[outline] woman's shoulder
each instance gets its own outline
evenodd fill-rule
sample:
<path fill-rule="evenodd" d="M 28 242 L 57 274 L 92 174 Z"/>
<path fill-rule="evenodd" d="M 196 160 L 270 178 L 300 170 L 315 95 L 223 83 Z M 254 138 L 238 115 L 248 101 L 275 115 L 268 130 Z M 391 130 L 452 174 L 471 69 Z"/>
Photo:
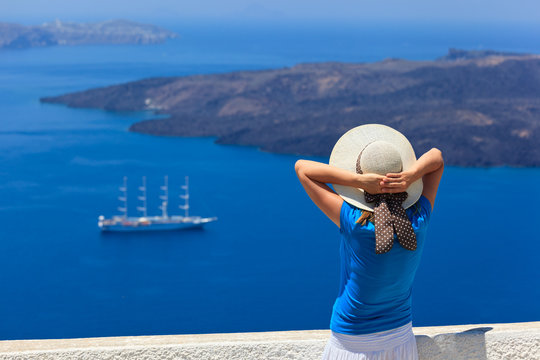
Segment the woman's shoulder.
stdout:
<path fill-rule="evenodd" d="M 431 214 L 432 210 L 432 205 L 430 201 L 426 196 L 422 195 L 421 195 L 417 202 L 413 204 L 414 205 L 410 207 L 416 206 L 415 207 L 419 208 L 428 216 Z"/>
<path fill-rule="evenodd" d="M 431 202 L 422 194 L 420 197 L 413 205 L 406 209 L 406 212 L 411 222 L 415 223 L 422 219 L 424 223 L 425 222 L 429 221 L 431 215 L 432 209 Z"/>
<path fill-rule="evenodd" d="M 417 211 L 422 211 L 425 215 L 430 215 L 432 210 L 432 206 L 429 200 L 422 194 L 419 199 L 412 205 L 406 209 L 406 212 L 411 211 L 413 214 L 419 212 Z M 363 211 L 367 211 L 348 203 L 347 201 L 343 201 L 341 209 L 341 215 L 346 215 L 349 217 L 357 218 L 362 215 Z"/>
<path fill-rule="evenodd" d="M 343 233 L 350 233 L 355 228 L 361 228 L 367 230 L 374 230 L 374 225 L 367 220 L 364 225 L 358 224 L 355 222 L 358 220 L 365 210 L 359 208 L 345 201 L 343 201 L 340 214 L 340 231 Z M 425 222 L 429 221 L 432 209 L 430 201 L 422 194 L 415 203 L 405 210 L 408 217 L 413 223 L 418 224 L 419 219 Z"/>
<path fill-rule="evenodd" d="M 340 217 L 340 232 L 345 234 L 349 234 L 355 226 L 358 219 L 361 215 L 363 210 L 351 204 L 344 200 L 341 208 Z"/>

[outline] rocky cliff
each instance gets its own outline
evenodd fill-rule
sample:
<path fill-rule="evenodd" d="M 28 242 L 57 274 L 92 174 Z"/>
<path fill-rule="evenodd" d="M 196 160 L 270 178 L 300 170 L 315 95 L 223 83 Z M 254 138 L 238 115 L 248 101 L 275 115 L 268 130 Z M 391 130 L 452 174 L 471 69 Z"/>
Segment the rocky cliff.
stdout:
<path fill-rule="evenodd" d="M 134 123 L 129 130 L 156 135 L 179 136 L 217 136 L 217 143 L 252 145 L 271 152 L 326 156 L 330 154 L 333 145 L 346 130 L 362 124 L 377 123 L 389 125 L 404 133 L 411 141 L 418 155 L 434 146 L 442 149 L 447 164 L 466 166 L 540 166 L 540 55 L 522 54 L 507 54 L 493 51 L 473 52 L 451 49 L 448 55 L 433 61 L 415 61 L 391 59 L 373 63 L 309 63 L 275 70 L 247 71 L 220 74 L 148 79 L 58 96 L 42 98 L 42 102 L 61 103 L 73 107 L 86 107 L 110 110 L 137 110 L 150 109 L 170 117 Z"/>
<path fill-rule="evenodd" d="M 178 36 L 174 33 L 153 25 L 141 24 L 124 20 L 114 20 L 95 23 L 80 23 L 64 22 L 56 21 L 35 26 L 25 26 L 17 24 L 0 23 L 0 49 L 21 49 L 25 48 L 64 45 L 107 44 L 146 44 L 159 43 Z"/>

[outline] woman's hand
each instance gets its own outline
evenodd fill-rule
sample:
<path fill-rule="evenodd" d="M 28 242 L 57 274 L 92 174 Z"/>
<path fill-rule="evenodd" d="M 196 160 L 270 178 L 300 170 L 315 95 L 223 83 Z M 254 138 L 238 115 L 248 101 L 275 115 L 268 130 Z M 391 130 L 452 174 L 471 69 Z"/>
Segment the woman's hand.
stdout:
<path fill-rule="evenodd" d="M 422 194 L 429 200 L 433 208 L 437 191 L 444 169 L 444 161 L 442 156 L 442 152 L 438 149 L 432 148 L 418 159 L 408 170 L 398 173 L 387 173 L 382 182 L 382 191 L 386 193 L 397 193 L 406 191 L 409 186 L 416 181 L 421 178 L 423 182 L 423 190 Z"/>
<path fill-rule="evenodd" d="M 337 226 L 340 226 L 340 211 L 344 200 L 332 189 L 326 183 L 336 184 L 358 188 L 362 188 L 372 194 L 381 193 L 382 189 L 381 187 L 384 176 L 375 174 L 358 174 L 326 164 L 307 160 L 298 160 L 295 165 L 295 169 L 299 179 L 309 197 Z"/>
<path fill-rule="evenodd" d="M 399 173 L 388 173 L 382 180 L 381 186 L 382 192 L 387 193 L 397 193 L 406 191 L 409 186 L 418 179 L 415 177 L 413 172 L 409 171 L 404 171 Z"/>
<path fill-rule="evenodd" d="M 357 187 L 362 189 L 371 194 L 376 194 L 384 192 L 382 187 L 384 183 L 385 176 L 372 173 L 367 173 L 369 174 L 364 174 L 358 175 L 359 179 L 359 183 Z"/>

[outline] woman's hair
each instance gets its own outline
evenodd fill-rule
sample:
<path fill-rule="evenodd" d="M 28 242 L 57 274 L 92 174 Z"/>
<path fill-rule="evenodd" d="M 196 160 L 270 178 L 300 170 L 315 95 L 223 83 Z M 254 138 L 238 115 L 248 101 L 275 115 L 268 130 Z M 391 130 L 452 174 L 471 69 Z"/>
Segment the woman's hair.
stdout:
<path fill-rule="evenodd" d="M 366 222 L 370 222 L 374 223 L 374 218 L 375 216 L 373 212 L 371 211 L 366 210 L 362 210 L 361 216 L 356 220 L 357 225 L 359 222 L 360 224 L 360 225 L 364 226 L 368 223 Z"/>
<path fill-rule="evenodd" d="M 356 223 L 360 223 L 360 225 L 364 226 L 369 222 L 370 222 L 374 223 L 375 217 L 375 216 L 374 212 L 366 210 L 362 210 L 362 214 L 361 215 L 356 221 Z M 418 200 L 416 203 L 412 205 L 412 206 L 414 210 L 413 215 L 414 215 L 420 212 L 420 208 Z"/>

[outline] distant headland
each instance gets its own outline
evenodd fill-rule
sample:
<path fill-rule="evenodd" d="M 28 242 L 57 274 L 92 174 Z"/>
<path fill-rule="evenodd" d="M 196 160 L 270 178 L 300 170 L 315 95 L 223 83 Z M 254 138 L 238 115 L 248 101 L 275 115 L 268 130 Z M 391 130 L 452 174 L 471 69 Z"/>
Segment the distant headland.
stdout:
<path fill-rule="evenodd" d="M 29 26 L 7 23 L 0 23 L 0 49 L 19 49 L 63 45 L 113 44 L 148 44 L 161 43 L 170 38 L 179 36 L 172 32 L 153 25 L 143 24 L 125 20 L 115 20 L 93 23 L 82 23 L 64 22 L 56 21 L 34 26 Z"/>
<path fill-rule="evenodd" d="M 44 102 L 65 104 L 71 107 L 97 108 L 115 111 L 151 110 L 170 117 L 138 122 L 129 127 L 131 131 L 155 135 L 180 136 L 215 136 L 220 144 L 253 145 L 270 152 L 329 156 L 333 145 L 346 130 L 362 124 L 377 123 L 389 125 L 404 133 L 411 141 L 418 155 L 434 146 L 444 151 L 446 164 L 462 166 L 540 166 L 540 55 L 451 49 L 448 54 L 433 61 L 413 61 L 401 59 L 388 59 L 372 63 L 307 63 L 281 69 L 179 77 L 152 78 L 122 84 L 40 99 Z"/>

